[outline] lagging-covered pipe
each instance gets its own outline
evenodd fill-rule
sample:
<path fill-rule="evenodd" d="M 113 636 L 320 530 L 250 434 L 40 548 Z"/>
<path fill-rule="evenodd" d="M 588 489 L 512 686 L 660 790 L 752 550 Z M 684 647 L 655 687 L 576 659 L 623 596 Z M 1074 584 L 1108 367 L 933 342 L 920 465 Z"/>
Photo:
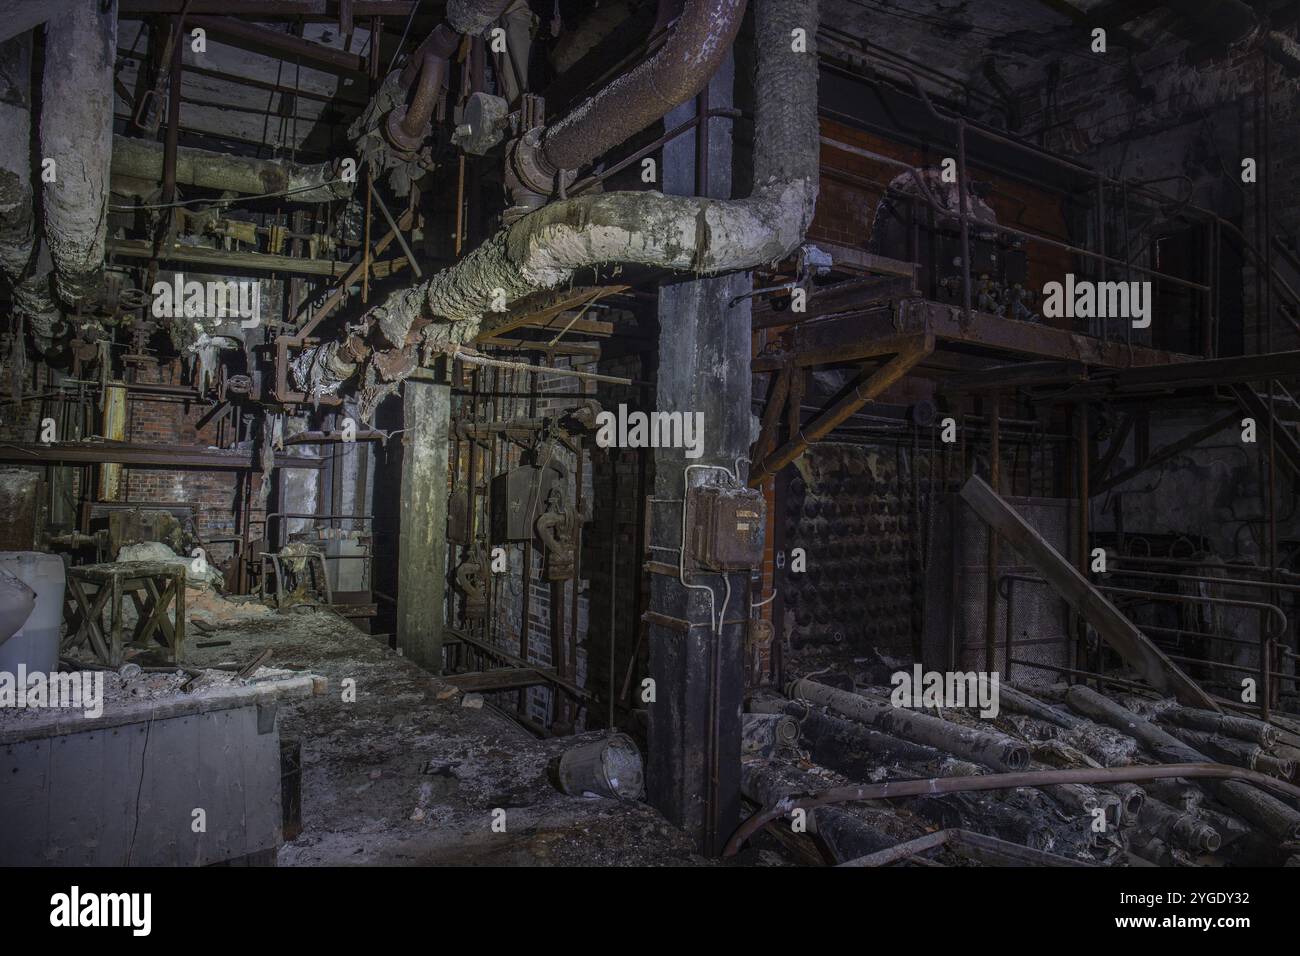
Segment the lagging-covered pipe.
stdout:
<path fill-rule="evenodd" d="M 287 202 L 320 203 L 345 198 L 352 193 L 355 183 L 343 181 L 334 163 L 302 165 L 284 161 L 257 159 L 180 146 L 176 151 L 176 184 L 251 195 L 282 194 Z M 162 180 L 164 164 L 164 146 L 158 142 L 118 135 L 113 137 L 112 174 L 158 183 Z"/>
<path fill-rule="evenodd" d="M 792 681 L 787 690 L 787 696 L 827 706 L 836 712 L 898 737 L 938 749 L 998 770 L 1010 772 L 1023 770 L 1029 765 L 1030 751 L 1025 743 L 995 730 L 980 730 L 872 699 L 806 679 Z"/>
<path fill-rule="evenodd" d="M 0 272 L 10 285 L 15 312 L 23 318 L 42 349 L 48 346 L 61 316 L 51 293 L 50 275 L 52 268 L 49 255 L 38 240 L 35 219 L 35 199 L 32 186 L 31 127 L 31 75 L 33 33 L 29 31 L 0 44 L 0 128 L 6 132 L 0 139 Z"/>
<path fill-rule="evenodd" d="M 40 121 L 40 155 L 44 161 L 54 160 L 53 180 L 42 184 L 45 235 L 55 270 L 55 286 L 58 297 L 71 305 L 90 296 L 98 285 L 104 257 L 112 143 L 113 77 L 117 31 L 117 1 L 74 3 L 67 15 L 52 20 L 47 27 Z"/>
<path fill-rule="evenodd" d="M 654 191 L 593 194 L 555 202 L 525 216 L 428 281 L 393 294 L 370 313 L 385 342 L 401 348 L 415 320 L 434 317 L 452 323 L 429 325 L 425 340 L 436 349 L 473 339 L 483 315 L 537 291 L 553 288 L 569 280 L 578 269 L 613 263 L 631 263 L 700 274 L 715 274 L 748 269 L 784 258 L 802 242 L 815 209 L 818 187 L 817 59 L 815 41 L 819 12 L 817 0 L 760 0 L 756 9 L 756 41 L 754 189 L 747 198 L 726 200 L 664 195 Z M 806 30 L 807 51 L 794 52 L 791 37 L 793 29 Z"/>
<path fill-rule="evenodd" d="M 5 132 L 0 138 L 0 268 L 12 286 L 17 284 L 32 259 L 36 239 L 31 174 L 30 137 L 30 84 L 32 34 L 30 32 L 0 44 L 0 126 Z"/>
<path fill-rule="evenodd" d="M 811 810 L 840 803 L 900 798 L 912 796 L 1077 784 L 1111 784 L 1176 778 L 1242 781 L 1282 794 L 1293 800 L 1300 799 L 1300 788 L 1253 771 L 1221 764 L 1198 762 L 1100 768 L 1082 768 L 923 779 L 897 780 L 874 784 L 835 787 L 808 798 L 783 800 L 758 811 L 738 827 L 729 840 L 723 852 L 724 857 L 734 856 L 751 837 L 765 826 L 796 809 Z"/>

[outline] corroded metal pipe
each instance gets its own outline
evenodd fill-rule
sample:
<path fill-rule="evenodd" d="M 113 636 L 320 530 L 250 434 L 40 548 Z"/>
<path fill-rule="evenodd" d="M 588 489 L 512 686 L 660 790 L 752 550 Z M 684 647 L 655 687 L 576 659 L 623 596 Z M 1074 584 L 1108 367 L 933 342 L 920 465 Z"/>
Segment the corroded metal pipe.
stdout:
<path fill-rule="evenodd" d="M 555 171 L 574 170 L 636 134 L 700 92 L 724 60 L 740 28 L 747 5 L 746 0 L 689 0 L 661 49 L 624 76 L 618 78 L 543 132 L 539 153 L 543 164 Z"/>
<path fill-rule="evenodd" d="M 511 0 L 452 0 L 447 6 L 445 21 L 438 24 L 420 44 L 401 71 L 399 81 L 401 89 L 409 90 L 415 85 L 416 91 L 409 105 L 396 106 L 385 120 L 385 135 L 394 146 L 406 153 L 415 152 L 423 142 L 449 69 L 449 58 L 459 45 L 462 35 L 477 36 L 502 15 Z"/>
<path fill-rule="evenodd" d="M 390 112 L 386 120 L 386 133 L 391 143 L 406 152 L 413 152 L 419 148 L 429 131 L 433 114 L 444 84 L 449 60 L 430 50 L 424 55 L 415 94 L 409 105 L 399 106 Z"/>

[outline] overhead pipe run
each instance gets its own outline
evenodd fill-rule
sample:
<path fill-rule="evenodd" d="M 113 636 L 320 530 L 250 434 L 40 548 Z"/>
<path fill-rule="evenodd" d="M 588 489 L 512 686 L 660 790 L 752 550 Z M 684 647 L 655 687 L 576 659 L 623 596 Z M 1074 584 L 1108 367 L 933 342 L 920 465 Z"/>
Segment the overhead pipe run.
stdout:
<path fill-rule="evenodd" d="M 329 162 L 313 165 L 302 165 L 286 161 L 258 159 L 179 146 L 176 156 L 175 181 L 177 185 L 232 192 L 248 195 L 277 195 L 291 202 L 318 203 L 348 198 L 356 183 L 343 181 L 337 163 Z M 158 142 L 118 135 L 113 138 L 111 169 L 114 176 L 143 180 L 155 184 L 161 182 L 164 171 L 164 146 Z"/>
<path fill-rule="evenodd" d="M 367 316 L 385 348 L 403 349 L 416 323 L 435 318 L 445 321 L 424 326 L 422 336 L 425 349 L 446 351 L 475 337 L 482 316 L 538 291 L 553 288 L 569 280 L 578 269 L 614 263 L 631 263 L 703 275 L 738 271 L 781 260 L 801 243 L 814 212 L 818 191 L 817 59 L 815 41 L 819 11 L 817 0 L 765 0 L 757 6 L 754 189 L 745 199 L 719 200 L 644 192 L 613 192 L 557 201 L 520 219 L 455 264 L 422 283 L 393 294 Z M 324 374 L 315 385 L 331 391 L 357 371 L 357 350 L 338 342 L 320 346 L 310 362 Z M 790 36 L 795 28 L 806 30 L 807 52 L 793 52 Z"/>

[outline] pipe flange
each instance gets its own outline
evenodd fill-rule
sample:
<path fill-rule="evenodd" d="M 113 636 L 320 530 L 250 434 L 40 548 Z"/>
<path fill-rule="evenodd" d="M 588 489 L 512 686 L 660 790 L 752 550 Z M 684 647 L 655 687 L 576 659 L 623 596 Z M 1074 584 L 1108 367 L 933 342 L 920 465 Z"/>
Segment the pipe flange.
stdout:
<path fill-rule="evenodd" d="M 541 196 L 549 196 L 554 188 L 555 169 L 547 163 L 541 152 L 541 141 L 542 127 L 536 127 L 529 130 L 512 143 L 509 154 L 509 171 L 520 188 Z"/>
<path fill-rule="evenodd" d="M 430 131 L 429 124 L 416 136 L 409 135 L 402 127 L 407 114 L 407 107 L 402 104 L 390 111 L 386 119 L 384 128 L 386 137 L 395 149 L 408 156 L 412 156 L 419 150 Z"/>

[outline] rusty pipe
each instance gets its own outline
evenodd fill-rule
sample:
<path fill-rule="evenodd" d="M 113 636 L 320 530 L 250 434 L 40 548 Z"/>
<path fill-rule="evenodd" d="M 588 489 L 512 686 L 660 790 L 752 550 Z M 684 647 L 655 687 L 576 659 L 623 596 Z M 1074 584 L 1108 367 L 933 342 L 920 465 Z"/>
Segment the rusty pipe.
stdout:
<path fill-rule="evenodd" d="M 389 140 L 398 148 L 406 152 L 413 152 L 418 149 L 426 136 L 445 81 L 448 68 L 448 58 L 438 56 L 433 50 L 428 50 L 423 57 L 416 92 L 409 105 L 399 106 L 390 112 L 386 121 L 386 130 Z"/>
<path fill-rule="evenodd" d="M 435 27 L 419 46 L 403 68 L 400 77 L 401 86 L 405 89 L 409 89 L 420 75 L 426 60 L 430 55 L 445 60 L 457 49 L 460 38 L 458 34 L 446 24 L 442 23 Z"/>
<path fill-rule="evenodd" d="M 575 170 L 638 133 L 676 107 L 696 96 L 722 64 L 739 30 L 746 8 L 746 0 L 686 0 L 683 12 L 658 51 L 628 73 L 618 78 L 543 132 L 539 152 L 540 165 L 552 175 L 562 170 Z"/>
<path fill-rule="evenodd" d="M 393 109 L 386 118 L 385 133 L 396 148 L 409 153 L 418 149 L 424 139 L 449 69 L 449 59 L 459 46 L 462 35 L 477 36 L 502 15 L 511 0 L 453 0 L 447 5 L 446 20 L 438 24 L 420 44 L 401 71 L 399 81 L 402 89 L 409 90 L 420 81 L 411 104 Z"/>

